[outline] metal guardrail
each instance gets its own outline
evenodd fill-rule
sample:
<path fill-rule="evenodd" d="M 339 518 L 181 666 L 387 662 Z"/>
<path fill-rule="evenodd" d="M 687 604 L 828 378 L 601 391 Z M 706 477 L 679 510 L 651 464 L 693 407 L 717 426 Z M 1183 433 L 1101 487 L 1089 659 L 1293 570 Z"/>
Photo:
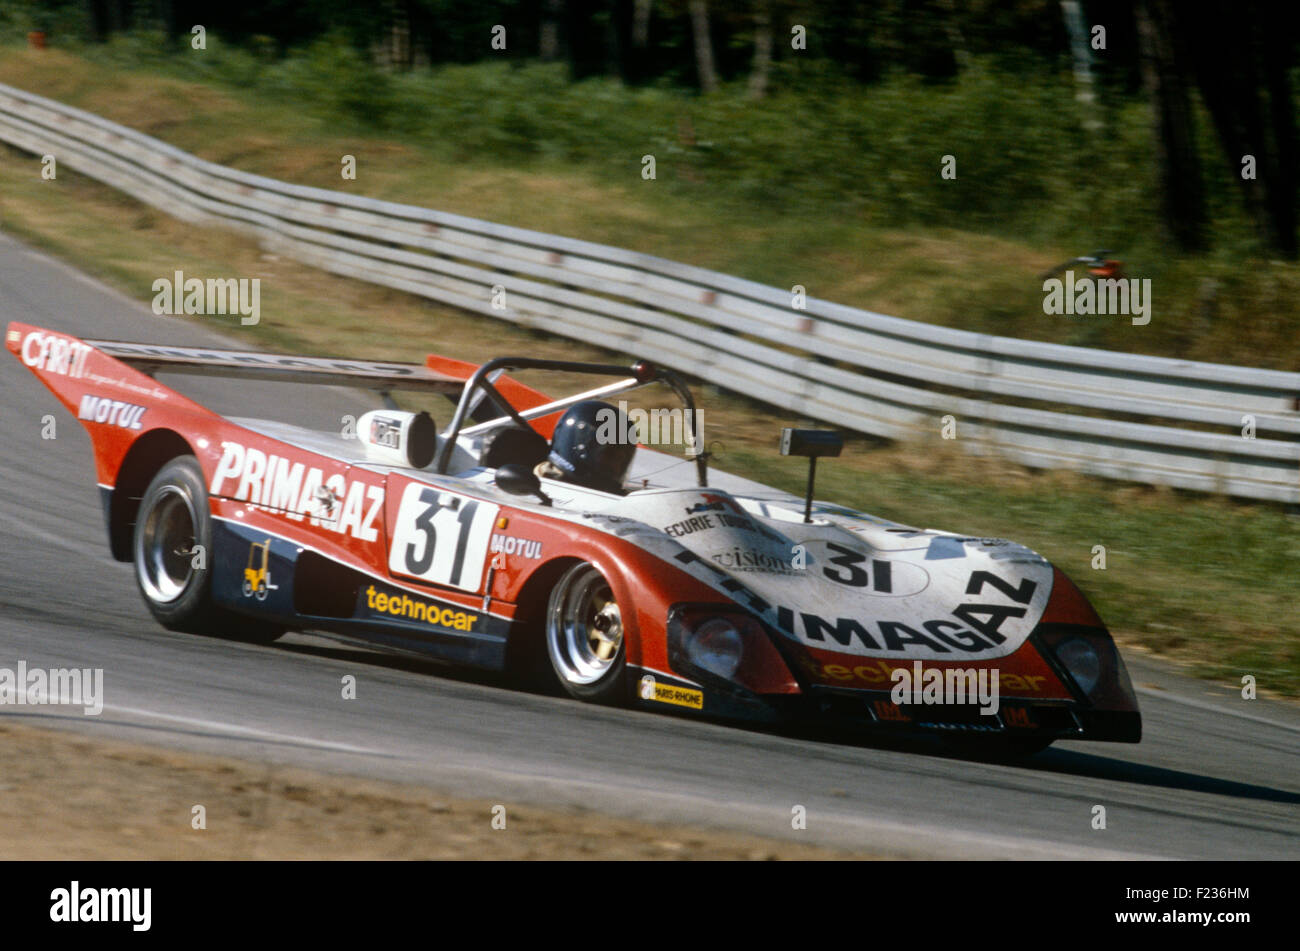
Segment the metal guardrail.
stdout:
<path fill-rule="evenodd" d="M 865 433 L 898 439 L 938 430 L 943 415 L 955 416 L 963 445 L 1036 467 L 1073 469 L 1120 479 L 1300 504 L 1300 374 L 1073 347 L 979 334 L 904 320 L 811 298 L 796 310 L 789 291 L 640 253 L 415 207 L 282 182 L 209 163 L 135 130 L 16 88 L 0 85 L 0 140 L 37 155 L 54 154 L 60 163 L 186 221 L 232 228 L 257 237 L 265 246 L 308 264 L 568 338 L 601 341 L 792 412 Z M 496 284 L 507 289 L 505 310 L 491 306 Z M 1248 415 L 1254 422 L 1254 439 L 1241 435 Z"/>

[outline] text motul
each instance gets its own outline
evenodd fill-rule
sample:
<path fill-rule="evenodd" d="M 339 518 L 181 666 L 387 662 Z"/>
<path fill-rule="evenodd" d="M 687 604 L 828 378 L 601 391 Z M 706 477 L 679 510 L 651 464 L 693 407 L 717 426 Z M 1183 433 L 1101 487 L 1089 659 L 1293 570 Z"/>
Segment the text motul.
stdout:
<path fill-rule="evenodd" d="M 145 407 L 107 398 L 88 394 L 83 396 L 79 407 L 78 418 L 134 430 L 142 429 L 142 418 L 146 411 Z"/>

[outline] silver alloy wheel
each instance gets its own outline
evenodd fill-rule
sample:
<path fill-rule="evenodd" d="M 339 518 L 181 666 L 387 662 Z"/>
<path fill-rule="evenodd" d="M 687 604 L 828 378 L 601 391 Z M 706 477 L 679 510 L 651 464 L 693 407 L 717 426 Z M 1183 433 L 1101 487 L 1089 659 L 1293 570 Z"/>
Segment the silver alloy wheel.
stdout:
<path fill-rule="evenodd" d="M 609 584 L 596 568 L 584 563 L 575 566 L 566 573 L 552 593 L 548 611 L 546 630 L 548 652 L 557 671 L 570 684 L 591 685 L 605 677 L 619 660 L 623 642 L 623 627 L 620 610 Z"/>
<path fill-rule="evenodd" d="M 184 593 L 194 573 L 192 558 L 198 521 L 190 494 L 181 486 L 165 485 L 159 491 L 152 506 L 144 517 L 144 522 L 136 536 L 135 562 L 138 580 L 147 597 L 153 602 L 161 604 L 173 602 Z"/>

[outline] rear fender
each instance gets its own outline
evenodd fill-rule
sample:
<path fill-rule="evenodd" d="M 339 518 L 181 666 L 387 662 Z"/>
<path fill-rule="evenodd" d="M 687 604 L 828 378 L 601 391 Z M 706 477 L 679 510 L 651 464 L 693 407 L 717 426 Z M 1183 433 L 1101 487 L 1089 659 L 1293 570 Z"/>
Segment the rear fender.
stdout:
<path fill-rule="evenodd" d="M 6 348 L 36 376 L 85 429 L 91 439 L 98 485 L 101 489 L 112 555 L 119 560 L 129 560 L 130 537 L 141 494 L 158 468 L 173 456 L 194 452 L 184 433 L 201 432 L 220 419 L 217 415 L 139 371 L 70 335 L 13 321 L 6 330 Z"/>

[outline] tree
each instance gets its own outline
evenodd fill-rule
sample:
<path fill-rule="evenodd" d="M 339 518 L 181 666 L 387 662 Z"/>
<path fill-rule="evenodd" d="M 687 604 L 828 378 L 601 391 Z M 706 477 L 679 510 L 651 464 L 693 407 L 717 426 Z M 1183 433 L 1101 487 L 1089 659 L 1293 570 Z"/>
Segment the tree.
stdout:
<path fill-rule="evenodd" d="M 1172 18 L 1174 14 L 1168 0 L 1142 0 L 1136 8 L 1142 78 L 1151 104 L 1153 136 L 1163 218 L 1171 238 L 1182 251 L 1200 251 L 1206 247 L 1206 208 L 1201 170 L 1196 146 L 1195 127 L 1187 81 L 1179 65 L 1183 57 L 1176 55 Z"/>
<path fill-rule="evenodd" d="M 691 20 L 698 80 L 700 89 L 706 93 L 716 90 L 718 83 L 714 60 L 709 24 L 709 14 L 707 0 L 689 0 L 689 11 Z"/>
<path fill-rule="evenodd" d="M 755 52 L 748 90 L 751 98 L 762 99 L 766 94 L 772 57 L 772 46 L 773 40 L 769 0 L 755 0 L 754 22 L 755 26 L 754 41 Z"/>
<path fill-rule="evenodd" d="M 560 49 L 559 38 L 559 21 L 562 10 L 562 0 L 542 0 L 541 9 L 541 24 L 539 34 L 539 56 L 546 61 L 552 61 L 558 58 Z"/>
<path fill-rule="evenodd" d="M 1219 137 L 1231 177 L 1240 185 L 1244 205 L 1265 245 L 1288 260 L 1297 256 L 1296 225 L 1296 144 L 1294 110 L 1288 73 L 1295 63 L 1295 33 L 1287 12 L 1252 0 L 1238 1 L 1231 17 L 1221 17 L 1205 11 L 1195 16 L 1180 8 L 1176 26 L 1187 34 L 1192 70 Z M 1243 162 L 1246 155 L 1255 157 L 1256 179 L 1243 176 Z"/>
<path fill-rule="evenodd" d="M 579 80 L 603 73 L 606 65 L 605 35 L 596 22 L 598 10 L 603 6 L 598 0 L 567 0 L 565 7 L 565 32 L 568 49 L 571 79 Z"/>

